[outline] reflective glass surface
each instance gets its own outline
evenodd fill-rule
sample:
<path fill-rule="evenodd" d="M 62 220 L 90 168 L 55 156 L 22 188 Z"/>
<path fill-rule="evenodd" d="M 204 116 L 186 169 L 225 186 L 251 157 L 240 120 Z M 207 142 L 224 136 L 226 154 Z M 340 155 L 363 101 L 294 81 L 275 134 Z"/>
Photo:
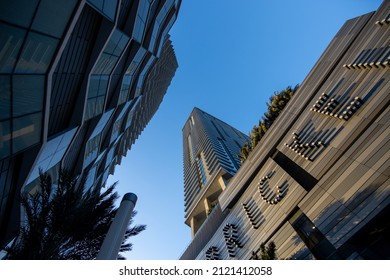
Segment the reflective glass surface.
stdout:
<path fill-rule="evenodd" d="M 0 19 L 23 27 L 29 27 L 35 11 L 38 4 L 39 0 L 14 0 L 10 1 L 0 1 Z"/>
<path fill-rule="evenodd" d="M 6 75 L 0 75 L 0 120 L 2 120 L 10 118 L 10 114 L 11 114 L 10 110 L 11 106 L 11 102 L 10 97 L 11 99 L 10 84 L 10 76 Z"/>
<path fill-rule="evenodd" d="M 155 58 L 156 57 L 152 56 L 149 59 L 149 60 L 145 66 L 142 70 L 142 71 L 139 76 L 136 90 L 135 95 L 136 98 L 142 94 L 142 88 L 146 73 L 147 73 L 150 68 L 151 64 L 154 62 Z"/>
<path fill-rule="evenodd" d="M 88 96 L 86 114 L 86 119 L 89 119 L 101 113 L 103 109 L 105 98 L 108 82 L 109 76 L 107 75 L 91 75 L 89 87 L 88 92 Z"/>
<path fill-rule="evenodd" d="M 57 39 L 33 32 L 30 32 L 27 37 L 27 41 L 25 43 L 22 51 L 21 56 L 16 66 L 15 73 L 45 73 L 50 63 L 58 44 L 59 40 Z"/>
<path fill-rule="evenodd" d="M 118 103 L 120 104 L 124 102 L 128 99 L 128 95 L 130 88 L 131 81 L 131 77 L 129 74 L 125 74 L 123 77 L 122 82 L 121 89 L 119 97 L 119 99 Z"/>
<path fill-rule="evenodd" d="M 164 43 L 164 39 L 168 33 L 174 23 L 176 19 L 176 15 L 174 15 L 169 22 L 164 30 L 160 39 L 159 45 L 157 51 L 157 57 L 160 57 L 161 50 L 162 48 L 162 44 Z"/>
<path fill-rule="evenodd" d="M 30 113 L 40 111 L 43 109 L 43 102 L 44 84 L 45 80 L 44 76 L 36 75 L 14 75 L 12 79 L 13 81 L 13 116 L 19 116 Z"/>
<path fill-rule="evenodd" d="M 89 190 L 92 187 L 94 182 L 95 182 L 96 168 L 96 162 L 90 170 L 89 170 L 85 184 L 84 189 L 85 187 L 85 191 Z"/>
<path fill-rule="evenodd" d="M 73 129 L 66 132 L 48 141 L 43 148 L 35 165 L 34 166 L 32 171 L 27 181 L 27 184 L 39 177 L 39 172 L 41 169 L 44 173 L 57 164 L 61 161 L 65 153 L 77 130 L 77 128 L 73 128 Z"/>
<path fill-rule="evenodd" d="M 104 14 L 107 17 L 113 21 L 115 18 L 115 14 L 118 1 L 119 0 L 88 0 L 89 3 Z"/>
<path fill-rule="evenodd" d="M 84 159 L 83 168 L 84 168 L 90 164 L 97 156 L 100 143 L 101 136 L 100 134 L 96 136 L 88 141 L 86 145 L 85 151 L 85 155 Z"/>
<path fill-rule="evenodd" d="M 129 41 L 129 37 L 120 31 L 116 29 L 111 35 L 110 39 L 102 53 L 99 58 L 92 72 L 90 79 L 88 91 L 88 98 L 86 112 L 86 119 L 89 119 L 93 117 L 102 113 L 104 106 L 105 98 L 110 75 L 115 66 L 123 52 L 126 46 Z"/>
<path fill-rule="evenodd" d="M 20 151 L 30 146 L 39 142 L 41 138 L 42 118 L 42 113 L 36 113 L 34 114 L 27 115 L 17 118 L 13 118 L 12 145 L 12 152 L 15 153 Z"/>
<path fill-rule="evenodd" d="M 202 185 L 206 185 L 207 183 L 207 179 L 204 167 L 202 158 L 200 157 L 198 157 L 197 160 L 199 171 L 200 178 Z"/>
<path fill-rule="evenodd" d="M 0 73 L 10 73 L 12 72 L 16 62 L 16 58 L 22 45 L 26 32 L 25 30 L 15 27 L 6 24 L 0 23 L 0 31 L 1 29 L 0 36 Z"/>
<path fill-rule="evenodd" d="M 129 128 L 132 122 L 133 117 L 135 109 L 136 109 L 139 102 L 141 101 L 142 97 L 142 96 L 139 97 L 131 101 L 134 102 L 132 106 L 131 105 L 131 110 L 129 112 L 127 116 L 126 122 L 125 129 Z"/>
<path fill-rule="evenodd" d="M 1 159 L 10 155 L 11 151 L 11 137 L 10 124 L 10 120 L 5 120 L 7 121 L 0 121 L 0 159 Z"/>
<path fill-rule="evenodd" d="M 148 0 L 140 0 L 140 2 L 138 8 L 136 20 L 134 27 L 133 33 L 133 37 L 136 41 L 141 42 L 142 42 L 143 35 L 145 27 L 148 14 L 148 9 L 149 11 L 150 4 Z"/>
<path fill-rule="evenodd" d="M 103 114 L 103 115 L 100 119 L 94 130 L 89 139 L 91 139 L 102 132 L 102 131 L 106 125 L 109 119 L 114 111 L 114 109 L 111 109 Z"/>
<path fill-rule="evenodd" d="M 55 37 L 60 38 L 62 35 L 69 19 L 77 2 L 76 0 L 57 1 L 49 0 L 41 0 L 37 12 L 36 16 L 34 17 L 34 21 L 32 25 L 32 29 Z"/>

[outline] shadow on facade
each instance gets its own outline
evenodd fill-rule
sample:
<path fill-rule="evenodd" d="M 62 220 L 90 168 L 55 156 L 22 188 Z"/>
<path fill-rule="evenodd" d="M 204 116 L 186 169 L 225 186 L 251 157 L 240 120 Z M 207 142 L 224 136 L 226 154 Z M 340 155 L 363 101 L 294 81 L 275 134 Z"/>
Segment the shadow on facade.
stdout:
<path fill-rule="evenodd" d="M 390 205 L 388 201 L 390 190 L 380 192 L 379 189 L 383 184 L 372 185 L 357 193 L 347 200 L 339 199 L 328 205 L 320 214 L 317 218 L 312 221 L 308 219 L 297 225 L 291 224 L 298 233 L 292 238 L 294 242 L 294 246 L 298 246 L 305 242 L 304 247 L 288 258 L 289 259 L 390 259 L 390 221 L 388 218 L 390 215 Z"/>

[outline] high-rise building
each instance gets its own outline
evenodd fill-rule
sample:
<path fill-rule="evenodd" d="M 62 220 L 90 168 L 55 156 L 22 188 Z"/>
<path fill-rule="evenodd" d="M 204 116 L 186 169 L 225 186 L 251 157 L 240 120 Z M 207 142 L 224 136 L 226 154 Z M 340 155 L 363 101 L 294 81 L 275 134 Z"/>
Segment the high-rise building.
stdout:
<path fill-rule="evenodd" d="M 0 2 L 0 247 L 8 243 L 16 234 L 19 228 L 21 214 L 19 199 L 21 193 L 34 192 L 38 185 L 39 170 L 50 173 L 54 182 L 58 179 L 58 170 L 62 168 L 85 179 L 87 188 L 94 186 L 102 186 L 147 124 L 158 108 L 178 66 L 168 33 L 177 17 L 182 0 L 89 0 L 85 1 L 77 0 L 56 1 L 46 0 L 8 0 Z"/>
<path fill-rule="evenodd" d="M 239 155 L 241 147 L 249 140 L 249 137 L 231 126 L 220 120 L 197 108 L 194 108 L 183 128 L 183 151 L 184 173 L 185 219 L 185 223 L 191 227 L 193 237 L 194 236 L 212 210 L 216 203 L 219 196 L 225 188 L 228 180 L 233 176 L 240 166 L 240 160 Z"/>
<path fill-rule="evenodd" d="M 384 1 L 377 11 L 347 21 L 338 32 L 285 108 L 219 196 L 217 204 L 180 259 L 255 259 L 261 244 L 275 243 L 277 256 L 281 259 L 390 259 L 390 159 L 390 67 L 390 1 Z"/>

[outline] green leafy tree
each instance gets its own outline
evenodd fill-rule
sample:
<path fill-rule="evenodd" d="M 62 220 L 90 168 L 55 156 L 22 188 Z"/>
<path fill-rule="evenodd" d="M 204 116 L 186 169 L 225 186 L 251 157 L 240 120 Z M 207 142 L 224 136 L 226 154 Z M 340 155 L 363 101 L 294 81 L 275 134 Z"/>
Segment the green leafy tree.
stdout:
<path fill-rule="evenodd" d="M 42 260 L 59 259 L 92 259 L 96 258 L 111 223 L 118 209 L 115 205 L 118 195 L 114 192 L 115 184 L 107 188 L 104 192 L 100 193 L 100 186 L 86 191 L 83 184 L 78 184 L 77 180 L 64 172 L 60 172 L 58 183 L 53 185 L 50 175 L 40 174 L 40 190 L 35 193 L 22 196 L 21 203 L 25 213 L 25 222 L 21 227 L 19 234 L 11 246 L 6 249 L 8 259 L 38 259 Z M 132 219 L 131 220 L 119 252 L 124 252 L 132 250 L 132 244 L 128 242 L 129 237 L 137 235 L 145 229 L 146 225 L 138 225 L 131 227 Z M 132 212 L 133 219 L 136 212 Z M 120 254 L 117 258 L 123 258 Z"/>
<path fill-rule="evenodd" d="M 241 148 L 240 153 L 241 162 L 243 162 L 247 159 L 249 155 L 257 145 L 287 104 L 288 102 L 297 90 L 299 86 L 297 84 L 294 88 L 288 87 L 280 92 L 275 92 L 273 96 L 270 97 L 269 102 L 267 102 L 267 110 L 259 122 L 257 126 L 255 125 L 249 135 L 251 140 L 247 143 Z"/>
<path fill-rule="evenodd" d="M 261 243 L 258 251 L 256 252 L 252 252 L 252 256 L 251 259 L 256 260 L 275 260 L 277 259 L 276 252 L 276 246 L 274 242 L 272 240 L 267 246 L 265 243 Z"/>

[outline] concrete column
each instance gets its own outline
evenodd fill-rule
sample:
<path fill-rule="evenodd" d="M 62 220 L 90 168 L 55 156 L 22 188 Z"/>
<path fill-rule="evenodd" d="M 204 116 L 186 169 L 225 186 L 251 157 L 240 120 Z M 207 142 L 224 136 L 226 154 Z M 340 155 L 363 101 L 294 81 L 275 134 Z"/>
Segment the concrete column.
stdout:
<path fill-rule="evenodd" d="M 120 205 L 104 240 L 102 246 L 96 260 L 116 260 L 118 255 L 119 250 L 121 245 L 131 217 L 132 212 L 135 206 L 137 200 L 137 196 L 132 193 L 126 193 L 123 197 Z"/>
<path fill-rule="evenodd" d="M 210 208 L 210 204 L 208 198 L 205 198 L 204 201 L 205 210 L 206 216 L 208 216 Z"/>
<path fill-rule="evenodd" d="M 225 180 L 221 175 L 218 179 L 218 182 L 223 192 L 224 189 L 225 191 L 226 185 Z"/>

